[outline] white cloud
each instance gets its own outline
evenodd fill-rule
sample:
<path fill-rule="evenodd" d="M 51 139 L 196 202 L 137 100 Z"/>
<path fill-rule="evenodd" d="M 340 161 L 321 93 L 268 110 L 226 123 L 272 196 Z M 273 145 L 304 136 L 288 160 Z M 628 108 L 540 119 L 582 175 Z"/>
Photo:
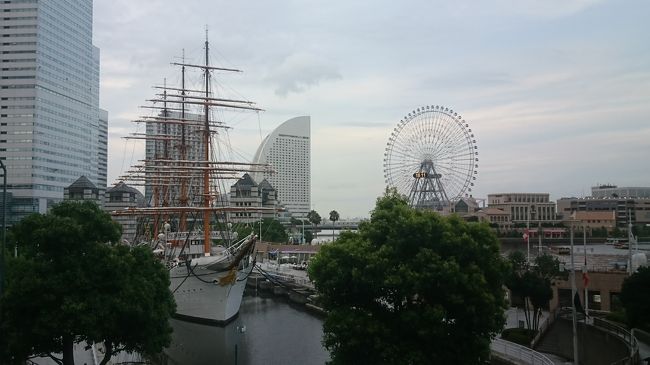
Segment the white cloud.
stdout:
<path fill-rule="evenodd" d="M 245 74 L 219 78 L 267 111 L 258 116 L 236 116 L 232 142 L 242 159 L 251 158 L 261 138 L 286 119 L 299 115 L 312 116 L 312 202 L 321 215 L 335 208 L 344 216 L 365 215 L 374 205 L 376 196 L 383 192 L 382 157 L 388 135 L 402 116 L 422 105 L 442 105 L 453 108 L 469 122 L 478 140 L 480 159 L 475 196 L 501 191 L 548 191 L 555 196 L 578 195 L 597 182 L 613 182 L 622 185 L 648 185 L 650 172 L 643 157 L 650 155 L 648 123 L 650 112 L 650 51 L 643 38 L 650 30 L 645 16 L 650 8 L 645 0 L 632 0 L 623 4 L 614 1 L 500 0 L 489 2 L 464 1 L 348 2 L 333 1 L 299 2 L 239 2 L 188 0 L 182 4 L 171 0 L 95 0 L 95 41 L 102 51 L 101 106 L 110 112 L 109 180 L 116 177 L 131 162 L 137 161 L 141 148 L 116 138 L 132 128 L 128 121 L 145 112 L 137 107 L 155 93 L 150 87 L 167 77 L 170 83 L 178 79 L 170 65 L 185 47 L 188 59 L 201 59 L 205 24 L 209 26 L 213 60 L 222 65 L 245 69 Z"/>
<path fill-rule="evenodd" d="M 286 96 L 290 93 L 300 93 L 311 87 L 316 86 L 323 81 L 340 79 L 342 77 L 334 65 L 325 62 L 322 57 L 316 55 L 302 52 L 292 54 L 287 57 L 278 65 L 272 68 L 271 74 L 267 78 L 271 83 L 275 85 L 275 93 L 280 96 Z"/>

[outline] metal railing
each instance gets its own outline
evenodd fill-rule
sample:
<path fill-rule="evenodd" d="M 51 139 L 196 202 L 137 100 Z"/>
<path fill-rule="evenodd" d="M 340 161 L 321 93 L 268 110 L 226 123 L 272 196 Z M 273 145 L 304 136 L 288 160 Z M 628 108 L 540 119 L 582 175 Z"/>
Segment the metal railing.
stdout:
<path fill-rule="evenodd" d="M 491 343 L 490 347 L 492 352 L 508 359 L 516 360 L 533 365 L 554 365 L 553 361 L 543 354 L 526 347 L 496 337 Z"/>
<path fill-rule="evenodd" d="M 610 364 L 612 365 L 617 365 L 638 364 L 639 360 L 639 347 L 636 338 L 628 330 L 623 327 L 609 321 L 597 317 L 593 319 L 593 325 L 624 340 L 624 341 L 628 346 L 630 354 Z"/>

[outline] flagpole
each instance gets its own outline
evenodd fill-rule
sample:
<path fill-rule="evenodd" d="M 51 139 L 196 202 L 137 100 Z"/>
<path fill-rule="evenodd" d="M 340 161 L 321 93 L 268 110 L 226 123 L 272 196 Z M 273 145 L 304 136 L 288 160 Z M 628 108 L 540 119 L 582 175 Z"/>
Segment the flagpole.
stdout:
<path fill-rule="evenodd" d="M 530 266 L 530 206 L 528 206 L 527 209 L 527 221 L 526 232 L 527 250 L 527 262 Z"/>
<path fill-rule="evenodd" d="M 571 261 L 571 283 L 572 293 L 571 297 L 572 307 L 573 350 L 573 364 L 579 364 L 578 355 L 577 323 L 577 317 L 575 300 L 575 296 L 577 293 L 575 278 L 574 246 L 574 225 L 571 221 L 570 233 Z"/>
<path fill-rule="evenodd" d="M 586 226 L 583 226 L 583 235 L 584 255 L 583 278 L 584 290 L 585 312 L 585 324 L 586 322 L 586 318 L 588 315 L 588 305 L 589 301 L 588 290 L 588 286 L 587 271 L 588 273 L 587 264 L 587 248 L 586 241 L 587 243 L 586 236 Z"/>
<path fill-rule="evenodd" d="M 633 273 L 632 264 L 632 243 L 633 239 L 632 228 L 631 214 L 631 210 L 628 209 L 628 270 L 630 277 Z"/>

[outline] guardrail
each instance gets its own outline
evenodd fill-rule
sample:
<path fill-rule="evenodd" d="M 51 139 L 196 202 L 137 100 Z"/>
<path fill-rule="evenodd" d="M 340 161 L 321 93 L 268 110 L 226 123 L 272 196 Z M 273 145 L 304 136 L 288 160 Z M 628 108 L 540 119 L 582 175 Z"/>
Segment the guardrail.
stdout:
<path fill-rule="evenodd" d="M 543 354 L 526 347 L 496 337 L 491 343 L 490 347 L 492 352 L 508 359 L 517 360 L 533 365 L 554 365 L 553 361 Z"/>
<path fill-rule="evenodd" d="M 642 342 L 645 343 L 650 344 L 650 333 L 647 332 L 640 329 L 635 328 L 633 331 L 634 337 L 638 339 Z"/>
<path fill-rule="evenodd" d="M 636 338 L 625 328 L 609 321 L 597 317 L 593 319 L 593 325 L 596 327 L 613 334 L 623 339 L 628 346 L 630 354 L 610 364 L 611 365 L 616 365 L 639 364 L 639 350 Z"/>
<path fill-rule="evenodd" d="M 258 263 L 257 268 L 263 271 L 265 275 L 267 275 L 281 281 L 285 282 L 292 283 L 302 286 L 308 287 L 313 289 L 314 287 L 313 283 L 306 277 L 294 275 L 279 271 L 277 271 L 271 268 L 262 268 Z"/>

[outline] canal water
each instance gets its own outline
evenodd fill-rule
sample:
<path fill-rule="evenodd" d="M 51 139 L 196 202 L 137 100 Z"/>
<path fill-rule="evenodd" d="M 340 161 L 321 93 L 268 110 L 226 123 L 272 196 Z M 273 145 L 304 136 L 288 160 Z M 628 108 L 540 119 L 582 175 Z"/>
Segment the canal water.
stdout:
<path fill-rule="evenodd" d="M 174 330 L 170 347 L 165 350 L 161 362 L 166 365 L 195 364 L 220 364 L 255 365 L 259 364 L 280 365 L 307 364 L 321 365 L 329 360 L 329 354 L 322 344 L 322 319 L 281 297 L 270 296 L 266 297 L 247 291 L 243 299 L 239 315 L 234 321 L 223 327 L 201 325 L 173 319 L 171 323 Z"/>

